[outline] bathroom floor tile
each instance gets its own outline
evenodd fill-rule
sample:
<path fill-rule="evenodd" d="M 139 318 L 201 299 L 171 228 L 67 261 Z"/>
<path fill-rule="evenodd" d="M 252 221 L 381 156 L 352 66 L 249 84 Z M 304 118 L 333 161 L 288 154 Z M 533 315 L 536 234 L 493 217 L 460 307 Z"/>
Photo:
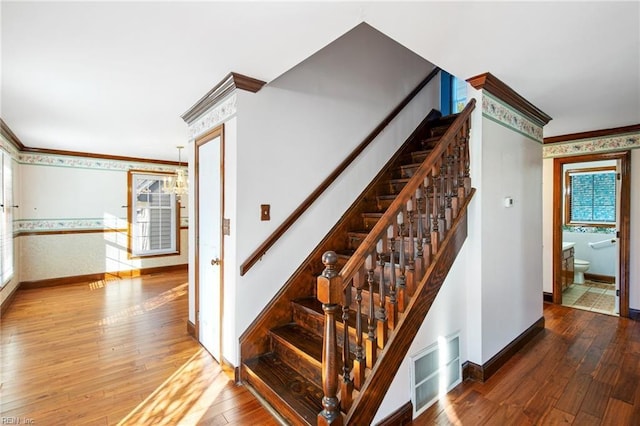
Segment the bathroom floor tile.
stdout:
<path fill-rule="evenodd" d="M 588 280 L 583 284 L 572 284 L 563 292 L 562 303 L 564 305 L 579 309 L 592 311 L 612 315 L 616 315 L 614 311 L 615 307 L 615 285 L 608 283 L 599 283 Z"/>

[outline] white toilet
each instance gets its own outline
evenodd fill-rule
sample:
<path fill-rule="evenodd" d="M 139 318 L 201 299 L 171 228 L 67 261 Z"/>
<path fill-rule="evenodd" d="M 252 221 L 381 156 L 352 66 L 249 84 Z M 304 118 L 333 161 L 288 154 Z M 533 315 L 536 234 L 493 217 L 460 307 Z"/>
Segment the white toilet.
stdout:
<path fill-rule="evenodd" d="M 574 284 L 584 284 L 584 274 L 589 268 L 591 262 L 576 258 L 574 260 Z"/>

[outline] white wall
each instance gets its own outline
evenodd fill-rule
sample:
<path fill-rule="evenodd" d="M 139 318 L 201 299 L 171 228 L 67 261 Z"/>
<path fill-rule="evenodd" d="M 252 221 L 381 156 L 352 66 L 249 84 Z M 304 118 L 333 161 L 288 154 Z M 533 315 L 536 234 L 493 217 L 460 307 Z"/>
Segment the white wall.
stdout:
<path fill-rule="evenodd" d="M 483 362 L 487 361 L 542 317 L 542 207 L 542 145 L 515 131 L 486 118 L 483 120 L 482 233 L 482 326 Z M 503 205 L 505 197 L 513 197 L 513 207 L 507 207 Z"/>
<path fill-rule="evenodd" d="M 410 369 L 411 357 L 428 347 L 437 342 L 439 337 L 446 337 L 460 333 L 460 359 L 463 364 L 468 359 L 466 343 L 469 337 L 466 326 L 467 312 L 466 290 L 467 284 L 466 267 L 470 260 L 468 246 L 466 242 L 460 251 L 435 300 L 416 336 L 387 393 L 372 423 L 375 424 L 396 410 L 403 404 L 411 399 L 411 390 Z"/>
<path fill-rule="evenodd" d="M 21 156 L 20 173 L 20 207 L 16 219 L 19 231 L 20 249 L 20 281 L 30 281 L 98 273 L 122 271 L 187 263 L 188 242 L 186 229 L 181 230 L 180 255 L 135 259 L 127 259 L 127 232 L 102 232 L 103 229 L 126 229 L 128 196 L 127 187 L 127 170 L 132 169 L 162 169 L 167 170 L 167 166 L 109 160 L 96 160 L 82 157 L 37 155 L 25 154 Z M 180 213 L 184 217 L 189 214 L 185 207 Z M 87 228 L 93 232 L 81 232 Z"/>
<path fill-rule="evenodd" d="M 428 73 L 434 66 L 365 25 L 357 28 L 271 83 L 255 94 L 238 92 L 237 197 L 237 258 L 238 266 L 259 245 Z M 438 106 L 439 89 L 437 81 L 433 81 L 375 142 L 290 230 L 245 276 L 240 277 L 237 267 L 234 284 L 231 277 L 225 277 L 225 286 L 235 285 L 237 318 L 236 339 L 248 326 L 351 203 L 430 110 Z M 264 223 L 259 220 L 259 204 L 270 204 L 272 220 Z M 226 359 L 238 361 L 238 353 L 225 348 Z"/>
<path fill-rule="evenodd" d="M 590 265 L 587 273 L 589 273 L 614 277 L 616 272 L 616 259 L 618 248 L 617 244 L 611 244 L 603 247 L 593 248 L 588 245 L 592 243 L 604 241 L 610 241 L 616 235 L 586 232 L 565 232 L 562 233 L 563 242 L 575 242 L 574 253 L 575 258 L 589 261 Z"/>

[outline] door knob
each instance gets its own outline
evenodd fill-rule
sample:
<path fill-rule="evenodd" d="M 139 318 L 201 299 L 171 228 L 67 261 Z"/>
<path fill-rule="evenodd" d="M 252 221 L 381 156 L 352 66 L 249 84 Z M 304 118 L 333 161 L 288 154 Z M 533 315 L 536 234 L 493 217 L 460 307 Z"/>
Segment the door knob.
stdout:
<path fill-rule="evenodd" d="M 221 261 L 219 258 L 216 258 L 211 260 L 211 264 L 212 266 L 219 265 L 220 265 Z"/>

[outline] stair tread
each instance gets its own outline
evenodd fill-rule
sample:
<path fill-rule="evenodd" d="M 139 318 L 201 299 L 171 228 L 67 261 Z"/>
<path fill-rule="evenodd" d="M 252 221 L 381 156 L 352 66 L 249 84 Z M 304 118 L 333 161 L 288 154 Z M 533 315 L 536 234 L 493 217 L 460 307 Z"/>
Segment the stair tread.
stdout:
<path fill-rule="evenodd" d="M 423 163 L 408 163 L 410 164 L 405 164 L 400 166 L 400 168 L 404 169 L 411 168 L 417 168 Z"/>
<path fill-rule="evenodd" d="M 292 369 L 276 355 L 272 353 L 267 353 L 244 363 L 260 380 L 273 390 L 273 393 L 293 409 L 303 419 L 309 424 L 316 424 L 317 415 L 322 409 L 323 390 Z"/>
<path fill-rule="evenodd" d="M 364 212 L 363 214 L 362 212 L 362 217 L 369 218 L 378 218 L 382 217 L 385 212 Z"/>
<path fill-rule="evenodd" d="M 377 198 L 380 200 L 392 200 L 396 198 L 397 196 L 397 194 L 387 194 L 383 195 L 377 195 Z"/>
<path fill-rule="evenodd" d="M 390 179 L 386 182 L 397 183 L 408 183 L 410 180 L 410 178 L 393 178 L 391 179 Z"/>
<path fill-rule="evenodd" d="M 294 323 L 291 323 L 272 329 L 271 333 L 276 336 L 282 341 L 286 341 L 290 345 L 295 347 L 320 363 L 322 360 L 322 338 L 302 327 Z"/>
<path fill-rule="evenodd" d="M 355 253 L 355 250 L 351 249 L 345 249 L 343 250 L 337 250 L 336 253 L 338 256 L 338 258 L 345 259 L 349 260 L 348 259 Z"/>

